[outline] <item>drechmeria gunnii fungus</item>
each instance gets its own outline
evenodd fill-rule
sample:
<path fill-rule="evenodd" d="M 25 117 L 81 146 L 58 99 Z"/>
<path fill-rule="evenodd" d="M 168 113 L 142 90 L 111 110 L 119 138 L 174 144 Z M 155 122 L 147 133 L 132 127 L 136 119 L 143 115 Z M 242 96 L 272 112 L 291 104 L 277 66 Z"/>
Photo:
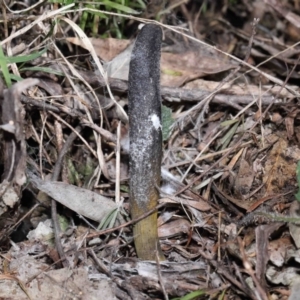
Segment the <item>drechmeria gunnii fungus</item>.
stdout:
<path fill-rule="evenodd" d="M 131 213 L 132 219 L 136 219 L 155 207 L 158 202 L 159 193 L 157 188 L 160 184 L 161 170 L 162 148 L 161 111 L 160 80 L 160 56 L 162 33 L 161 29 L 157 25 L 149 24 L 143 27 L 137 37 L 131 58 L 129 73 L 129 129 L 130 145 L 129 149 L 130 165 L 130 195 Z M 136 251 L 139 258 L 145 260 L 155 260 L 157 254 L 161 261 L 164 257 L 159 244 L 157 229 L 157 212 L 156 212 L 135 224 L 133 232 Z"/>

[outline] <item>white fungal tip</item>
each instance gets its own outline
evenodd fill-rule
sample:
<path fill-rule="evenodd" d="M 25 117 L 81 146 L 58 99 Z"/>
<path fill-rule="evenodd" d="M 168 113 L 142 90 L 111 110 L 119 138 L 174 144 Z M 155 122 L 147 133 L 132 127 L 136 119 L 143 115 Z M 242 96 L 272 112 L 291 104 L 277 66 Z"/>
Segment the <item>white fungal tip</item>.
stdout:
<path fill-rule="evenodd" d="M 138 26 L 138 30 L 141 30 L 145 25 L 146 24 L 140 23 Z"/>
<path fill-rule="evenodd" d="M 159 117 L 155 114 L 152 114 L 150 117 L 150 118 L 155 129 L 157 130 L 162 127 L 160 121 Z"/>

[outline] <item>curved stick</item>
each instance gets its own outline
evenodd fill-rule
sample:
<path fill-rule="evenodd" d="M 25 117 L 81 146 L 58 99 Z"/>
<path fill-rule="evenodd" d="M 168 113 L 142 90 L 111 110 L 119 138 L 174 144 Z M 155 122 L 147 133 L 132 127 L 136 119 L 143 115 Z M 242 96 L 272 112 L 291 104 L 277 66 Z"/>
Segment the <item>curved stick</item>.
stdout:
<path fill-rule="evenodd" d="M 152 24 L 148 24 L 143 27 L 138 36 L 132 53 L 129 72 L 129 126 L 130 148 L 129 152 L 130 160 L 130 192 L 131 214 L 133 219 L 137 218 L 157 205 L 159 194 L 156 187 L 160 185 L 162 149 L 161 114 L 160 79 L 160 54 L 162 34 L 160 27 Z M 159 244 L 157 229 L 157 211 L 151 215 L 140 221 L 135 225 L 133 231 L 136 250 L 138 257 L 144 260 L 155 260 L 157 251 L 160 260 L 165 260 Z"/>

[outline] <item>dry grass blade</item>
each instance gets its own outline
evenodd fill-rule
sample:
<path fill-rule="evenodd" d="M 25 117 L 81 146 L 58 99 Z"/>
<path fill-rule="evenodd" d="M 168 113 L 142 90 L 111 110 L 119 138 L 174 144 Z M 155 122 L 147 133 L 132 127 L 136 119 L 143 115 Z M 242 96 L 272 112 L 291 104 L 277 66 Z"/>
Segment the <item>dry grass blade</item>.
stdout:
<path fill-rule="evenodd" d="M 125 119 L 125 120 L 128 119 L 127 115 L 124 110 L 118 103 L 115 99 L 112 93 L 109 85 L 107 76 L 99 59 L 92 44 L 86 35 L 77 24 L 70 20 L 70 19 L 63 17 L 62 20 L 66 22 L 72 27 L 84 44 L 86 49 L 90 52 L 99 72 L 104 79 L 105 80 L 107 89 L 110 97 L 115 104 L 115 105 L 119 107 L 120 111 L 122 112 Z"/>
<path fill-rule="evenodd" d="M 69 9 L 74 6 L 74 4 L 71 4 L 64 6 L 59 9 L 53 11 L 49 11 L 41 16 L 39 17 L 34 21 L 28 25 L 12 34 L 8 37 L 2 41 L 0 43 L 1 46 L 22 35 L 29 31 L 31 29 L 40 22 L 49 19 L 58 15 L 62 13 L 66 13 L 66 10 Z"/>

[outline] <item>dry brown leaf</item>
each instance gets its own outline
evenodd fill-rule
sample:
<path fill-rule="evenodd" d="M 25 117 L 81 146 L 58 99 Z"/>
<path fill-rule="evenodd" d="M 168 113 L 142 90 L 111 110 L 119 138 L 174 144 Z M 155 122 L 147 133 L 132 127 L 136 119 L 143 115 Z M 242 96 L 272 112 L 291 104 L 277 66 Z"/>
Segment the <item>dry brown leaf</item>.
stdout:
<path fill-rule="evenodd" d="M 269 238 L 272 233 L 282 226 L 282 223 L 276 223 L 272 224 L 262 225 L 256 227 L 255 231 L 256 237 L 256 275 L 258 279 L 264 288 L 266 285 L 265 276 L 265 272 L 268 260 L 269 260 L 268 252 L 269 242 Z"/>
<path fill-rule="evenodd" d="M 235 183 L 234 188 L 236 193 L 244 198 L 246 198 L 250 191 L 254 178 L 254 173 L 253 168 L 242 156 L 240 163 L 239 170 L 235 180 Z"/>
<path fill-rule="evenodd" d="M 190 229 L 190 223 L 188 220 L 184 219 L 178 219 L 173 221 L 172 221 L 165 224 L 159 227 L 158 228 L 158 234 L 159 238 L 168 238 L 173 237 L 179 235 L 183 233 L 188 234 L 188 233 Z"/>
<path fill-rule="evenodd" d="M 228 165 L 226 165 L 226 170 L 223 174 L 221 179 L 222 181 L 230 174 L 229 170 L 230 172 L 234 167 L 237 162 L 242 154 L 244 150 L 244 148 L 243 148 L 241 149 L 240 149 L 238 153 L 236 153 L 230 161 Z"/>
<path fill-rule="evenodd" d="M 287 255 L 287 250 L 289 247 L 293 247 L 290 237 L 284 237 L 279 239 L 275 240 L 269 242 L 268 253 L 269 251 L 269 258 L 272 263 L 276 266 L 278 267 L 282 267 L 285 261 L 285 259 Z"/>
<path fill-rule="evenodd" d="M 180 86 L 187 81 L 197 78 L 202 77 L 208 74 L 213 74 L 218 73 L 234 68 L 235 66 L 229 63 L 214 56 L 204 56 L 201 52 L 195 51 L 187 51 L 184 53 L 162 53 L 161 62 L 161 84 L 165 86 L 174 87 Z"/>
<path fill-rule="evenodd" d="M 44 181 L 39 178 L 33 174 L 29 173 L 29 177 L 32 184 L 38 189 L 54 199 L 65 206 L 81 215 L 82 215 L 95 221 L 100 221 L 108 216 L 113 210 L 118 209 L 118 205 L 110 199 L 89 190 L 85 189 L 72 185 L 61 182 L 51 181 Z"/>
<path fill-rule="evenodd" d="M 111 60 L 127 48 L 130 43 L 130 40 L 123 40 L 112 38 L 103 39 L 95 38 L 90 38 L 90 40 L 95 49 L 96 54 L 102 59 L 106 62 L 110 61 Z M 68 41 L 76 45 L 78 45 L 86 49 L 85 45 L 84 44 L 80 38 L 75 37 L 71 37 L 66 39 Z"/>
<path fill-rule="evenodd" d="M 294 133 L 294 118 L 288 117 L 286 117 L 285 120 L 285 122 L 287 134 L 288 139 L 291 139 Z"/>
<path fill-rule="evenodd" d="M 282 193 L 282 190 L 290 186 L 294 187 L 294 183 L 296 182 L 296 166 L 297 162 L 300 158 L 300 152 L 294 151 L 296 147 L 288 147 L 288 143 L 283 137 L 279 137 L 279 139 L 274 145 L 270 153 L 267 158 L 265 165 L 265 171 L 263 175 L 263 181 L 266 185 L 266 194 L 275 194 Z"/>
<path fill-rule="evenodd" d="M 190 206 L 200 211 L 206 211 L 211 210 L 211 207 L 208 202 L 204 202 L 206 201 L 200 199 L 196 201 L 183 199 L 181 198 L 175 197 L 172 197 L 168 198 L 164 198 L 160 199 L 160 203 L 177 203 Z"/>
<path fill-rule="evenodd" d="M 189 50 L 183 53 L 169 53 L 163 52 L 161 58 L 161 84 L 165 86 L 174 87 L 178 87 L 187 81 L 204 76 L 208 74 L 213 74 L 222 72 L 236 67 L 232 64 L 228 63 L 226 59 L 220 59 L 217 55 L 210 55 L 203 53 L 205 51 L 193 51 Z M 111 61 L 127 49 L 131 41 L 125 40 L 119 40 L 110 38 L 108 39 L 99 39 L 91 38 L 90 40 L 95 49 L 97 55 L 107 62 Z M 122 56 L 122 63 L 118 61 L 118 73 L 114 72 L 112 77 L 124 80 L 128 79 L 128 67 L 130 59 L 130 51 L 127 51 L 128 58 Z M 75 38 L 67 38 L 68 41 L 80 46 L 86 48 L 81 39 Z M 118 74 L 122 74 L 121 78 L 118 77 Z"/>
<path fill-rule="evenodd" d="M 108 174 L 111 179 L 115 180 L 116 176 L 116 159 L 112 159 L 107 162 L 107 168 Z M 128 168 L 128 164 L 122 163 L 121 161 L 120 166 L 120 180 L 122 181 L 127 180 L 129 175 Z"/>

